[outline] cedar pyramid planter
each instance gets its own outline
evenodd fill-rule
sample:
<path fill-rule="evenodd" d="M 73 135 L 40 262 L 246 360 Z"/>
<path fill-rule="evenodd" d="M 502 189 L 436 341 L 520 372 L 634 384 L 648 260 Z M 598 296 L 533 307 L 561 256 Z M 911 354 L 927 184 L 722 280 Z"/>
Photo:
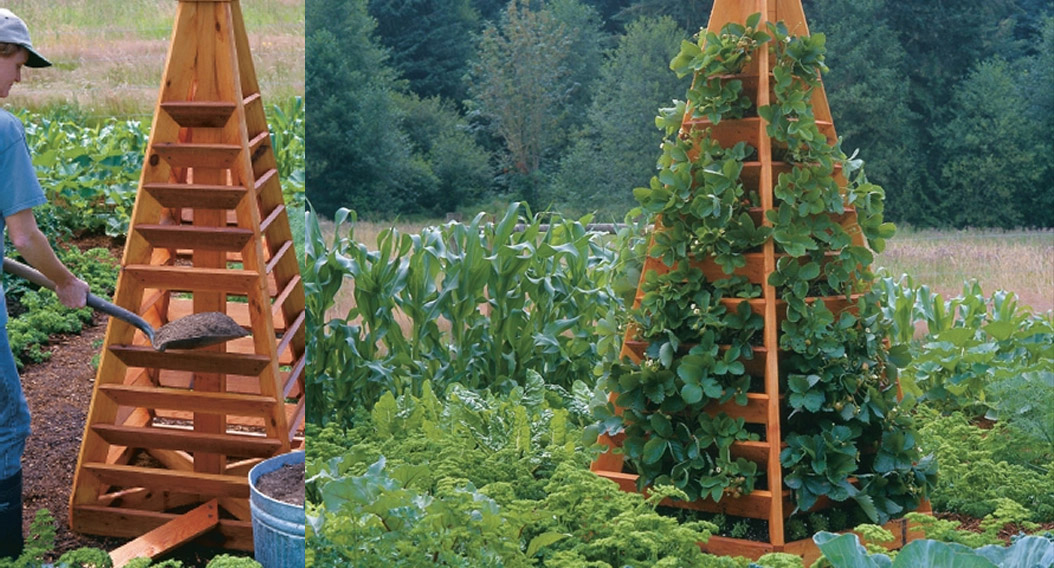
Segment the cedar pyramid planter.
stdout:
<path fill-rule="evenodd" d="M 793 514 L 844 504 L 893 529 L 898 547 L 909 538 L 900 516 L 926 505 L 925 496 L 936 470 L 930 459 L 919 456 L 911 420 L 902 403 L 877 303 L 869 297 L 872 255 L 892 233 L 892 225 L 882 222 L 883 192 L 864 178 L 861 163 L 841 153 L 822 84 L 824 39 L 809 35 L 800 0 L 718 0 L 698 44 L 685 43 L 670 68 L 694 78 L 685 102 L 664 110 L 656 122 L 668 132 L 658 176 L 635 196 L 656 220 L 618 364 L 613 365 L 606 381 L 611 394 L 600 442 L 610 448 L 593 463 L 592 470 L 631 492 L 661 483 L 683 489 L 689 500 L 666 500 L 665 505 L 767 521 L 767 541 L 714 537 L 702 547 L 712 553 L 757 557 L 769 552 L 792 552 L 810 559 L 818 554 L 810 539 L 787 542 L 784 522 Z"/>

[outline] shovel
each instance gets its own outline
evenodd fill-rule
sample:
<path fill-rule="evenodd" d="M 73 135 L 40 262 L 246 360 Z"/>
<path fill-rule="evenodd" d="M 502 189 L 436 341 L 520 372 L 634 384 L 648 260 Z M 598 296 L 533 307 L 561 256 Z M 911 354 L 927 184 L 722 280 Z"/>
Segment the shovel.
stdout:
<path fill-rule="evenodd" d="M 221 343 L 249 335 L 247 331 L 225 314 L 217 312 L 202 312 L 183 317 L 165 324 L 155 331 L 145 320 L 138 315 L 89 293 L 86 300 L 87 305 L 96 310 L 130 323 L 144 332 L 155 350 L 164 351 L 169 348 L 184 349 L 198 348 Z M 37 285 L 54 291 L 56 287 L 52 281 L 34 268 L 5 257 L 2 262 L 4 271 L 13 274 Z"/>

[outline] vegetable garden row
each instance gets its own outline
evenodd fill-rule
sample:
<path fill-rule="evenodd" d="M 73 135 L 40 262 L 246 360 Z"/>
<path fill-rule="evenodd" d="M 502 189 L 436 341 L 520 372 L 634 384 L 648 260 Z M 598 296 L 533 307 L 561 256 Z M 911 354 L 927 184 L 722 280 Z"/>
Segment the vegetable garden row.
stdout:
<path fill-rule="evenodd" d="M 333 238 L 323 237 L 317 218 L 309 214 L 306 252 L 311 352 L 316 354 L 309 369 L 308 558 L 317 565 L 420 565 L 422 559 L 448 566 L 747 566 L 747 559 L 703 555 L 697 545 L 713 534 L 748 536 L 756 529 L 749 520 L 720 515 L 698 515 L 659 506 L 660 497 L 685 495 L 674 487 L 656 488 L 650 499 L 626 492 L 589 471 L 598 432 L 621 427 L 621 419 L 607 412 L 606 376 L 617 356 L 646 240 L 639 226 L 613 236 L 587 232 L 588 217 L 575 220 L 526 215 L 514 204 L 500 217 L 428 228 L 415 235 L 385 230 L 373 244 L 356 241 L 354 214 L 341 212 Z M 957 520 L 911 515 L 927 536 L 912 554 L 965 554 L 957 544 L 973 547 L 1006 543 L 1006 534 L 1035 533 L 1054 522 L 1054 432 L 1049 410 L 1054 407 L 1054 320 L 1050 314 L 1034 314 L 1003 291 L 988 296 L 969 283 L 958 298 L 944 299 L 905 277 L 881 277 L 874 292 L 883 306 L 873 326 L 891 343 L 906 397 L 918 403 L 905 406 L 918 427 L 918 448 L 940 464 L 930 497 L 935 511 L 981 519 L 981 531 L 956 530 Z M 858 508 L 792 515 L 786 529 L 791 539 L 873 523 Z M 843 541 L 824 544 L 827 554 L 858 554 Z M 1015 551 L 1050 545 L 1047 539 L 1020 539 Z M 777 553 L 759 562 L 772 566 L 795 561 Z M 876 526 L 861 530 L 877 546 L 884 535 Z M 347 294 L 354 297 L 353 308 L 333 308 Z"/>

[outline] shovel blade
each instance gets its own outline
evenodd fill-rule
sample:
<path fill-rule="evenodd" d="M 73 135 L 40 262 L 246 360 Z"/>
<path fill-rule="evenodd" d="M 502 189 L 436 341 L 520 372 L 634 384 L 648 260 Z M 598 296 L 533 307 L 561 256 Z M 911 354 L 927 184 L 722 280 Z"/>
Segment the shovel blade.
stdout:
<path fill-rule="evenodd" d="M 164 351 L 168 349 L 194 349 L 214 345 L 249 335 L 249 333 L 230 317 L 220 312 L 203 312 L 186 316 L 162 325 L 155 333 L 152 346 L 158 351 Z"/>

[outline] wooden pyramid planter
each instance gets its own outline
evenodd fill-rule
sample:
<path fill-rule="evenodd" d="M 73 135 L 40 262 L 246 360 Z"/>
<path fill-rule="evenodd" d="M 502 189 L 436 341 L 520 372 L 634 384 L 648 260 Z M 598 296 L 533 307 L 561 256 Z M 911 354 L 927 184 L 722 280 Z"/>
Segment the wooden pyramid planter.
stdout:
<path fill-rule="evenodd" d="M 247 473 L 258 461 L 302 446 L 305 359 L 304 292 L 261 97 L 238 0 L 179 1 L 173 33 L 114 299 L 115 303 L 142 316 L 154 327 L 191 313 L 220 312 L 228 314 L 252 336 L 203 349 L 155 351 L 136 328 L 114 318 L 108 326 L 75 475 L 70 507 L 70 525 L 77 532 L 149 540 L 131 551 L 157 553 L 202 533 L 208 544 L 232 549 L 253 550 Z"/>
<path fill-rule="evenodd" d="M 810 37 L 800 0 L 717 0 L 706 35 L 697 44 L 686 44 L 670 67 L 695 76 L 685 104 L 662 111 L 667 134 L 658 177 L 635 193 L 656 220 L 618 365 L 611 369 L 609 413 L 620 416 L 623 430 L 600 435 L 608 450 L 593 463 L 593 472 L 617 482 L 625 491 L 644 491 L 658 483 L 685 489 L 690 501 L 666 500 L 665 505 L 767 522 L 767 539 L 713 537 L 702 547 L 708 552 L 757 558 L 768 552 L 791 552 L 812 560 L 819 554 L 811 539 L 788 539 L 785 524 L 792 515 L 847 503 L 893 530 L 898 548 L 909 538 L 903 521 L 892 520 L 922 506 L 935 472 L 931 462 L 918 456 L 910 417 L 902 410 L 895 372 L 882 337 L 877 303 L 868 298 L 872 249 L 880 249 L 893 227 L 882 222 L 882 191 L 864 178 L 859 162 L 842 155 L 820 79 L 823 63 L 823 37 Z"/>

